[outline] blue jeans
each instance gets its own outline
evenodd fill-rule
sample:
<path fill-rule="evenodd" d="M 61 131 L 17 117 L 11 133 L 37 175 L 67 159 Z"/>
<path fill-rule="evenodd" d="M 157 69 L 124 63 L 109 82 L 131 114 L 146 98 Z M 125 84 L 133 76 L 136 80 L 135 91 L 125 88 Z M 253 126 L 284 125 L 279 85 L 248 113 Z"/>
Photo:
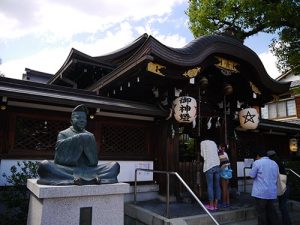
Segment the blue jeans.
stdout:
<path fill-rule="evenodd" d="M 208 198 L 209 201 L 220 200 L 221 198 L 220 178 L 220 167 L 218 166 L 213 167 L 205 172 L 207 184 Z"/>

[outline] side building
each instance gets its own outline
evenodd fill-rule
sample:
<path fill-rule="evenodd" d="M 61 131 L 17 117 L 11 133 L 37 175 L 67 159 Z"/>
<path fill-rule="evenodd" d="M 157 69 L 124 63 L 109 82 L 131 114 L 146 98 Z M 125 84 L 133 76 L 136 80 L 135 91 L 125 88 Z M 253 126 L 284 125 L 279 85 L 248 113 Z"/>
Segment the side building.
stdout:
<path fill-rule="evenodd" d="M 274 98 L 274 100 L 268 103 L 263 107 L 261 109 L 261 118 L 275 121 L 279 121 L 289 123 L 292 125 L 295 124 L 300 125 L 300 74 L 296 74 L 292 70 L 276 78 L 277 81 L 284 82 L 291 82 L 289 92 L 283 94 Z M 291 137 L 290 142 L 290 154 L 300 157 L 300 153 L 298 150 L 299 143 L 300 133 L 296 133 L 295 135 Z"/>

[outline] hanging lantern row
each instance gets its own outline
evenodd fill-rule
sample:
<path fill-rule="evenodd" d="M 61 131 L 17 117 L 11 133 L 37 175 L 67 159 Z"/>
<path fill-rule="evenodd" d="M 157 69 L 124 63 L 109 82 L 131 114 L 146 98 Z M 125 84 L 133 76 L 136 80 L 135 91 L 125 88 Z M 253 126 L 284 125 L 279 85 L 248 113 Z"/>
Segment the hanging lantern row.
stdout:
<path fill-rule="evenodd" d="M 197 115 L 197 104 L 196 100 L 192 97 L 188 96 L 183 96 L 176 98 L 173 102 L 174 118 L 175 116 L 176 121 L 180 122 L 181 123 L 190 123 L 194 121 Z M 246 109 L 242 109 L 239 113 L 239 119 L 241 127 L 245 129 L 256 129 L 258 125 L 259 121 L 259 115 L 256 109 L 254 108 L 244 108 Z"/>
<path fill-rule="evenodd" d="M 197 103 L 195 99 L 189 96 L 183 96 L 175 99 L 173 102 L 174 116 L 176 120 L 177 121 L 181 123 L 190 123 L 194 121 L 197 115 Z"/>
<path fill-rule="evenodd" d="M 241 127 L 245 129 L 256 129 L 258 125 L 259 121 L 259 115 L 256 109 L 254 108 L 244 108 L 246 109 L 242 109 L 239 113 L 239 119 Z"/>

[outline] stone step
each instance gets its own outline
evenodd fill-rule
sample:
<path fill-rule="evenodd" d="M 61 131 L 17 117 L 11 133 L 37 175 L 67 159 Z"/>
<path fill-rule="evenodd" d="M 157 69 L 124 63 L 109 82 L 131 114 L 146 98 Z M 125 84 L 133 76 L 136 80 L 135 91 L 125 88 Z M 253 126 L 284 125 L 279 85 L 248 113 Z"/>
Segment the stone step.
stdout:
<path fill-rule="evenodd" d="M 177 225 L 215 225 L 211 218 L 200 209 L 197 209 L 199 213 L 194 215 L 186 216 L 179 216 L 178 212 L 181 211 L 192 210 L 192 208 L 188 208 L 186 204 L 184 208 L 181 204 L 178 209 L 173 207 L 170 211 L 176 212 L 177 217 L 168 219 L 163 215 L 159 215 L 157 209 L 159 205 L 155 204 L 152 204 L 153 208 L 149 211 L 149 207 L 144 208 L 140 206 L 144 205 L 125 204 L 125 225 L 156 225 L 160 224 Z M 212 212 L 212 215 L 220 225 L 257 225 L 256 212 L 254 207 L 249 205 L 246 207 L 233 207 L 225 209 L 221 209 L 215 212 Z M 293 201 L 289 201 L 289 205 L 291 217 L 293 224 L 300 224 L 300 202 Z M 164 208 L 160 208 L 159 212 L 160 211 L 164 211 Z M 276 209 L 279 206 L 276 204 Z M 280 215 L 279 211 L 277 215 Z"/>
<path fill-rule="evenodd" d="M 227 223 L 220 223 L 223 225 L 257 225 L 258 223 L 257 224 L 257 219 L 250 219 L 248 220 L 243 220 Z M 294 211 L 290 212 L 290 216 L 292 221 L 292 224 L 300 224 L 300 212 L 292 212 Z"/>
<path fill-rule="evenodd" d="M 258 224 L 256 219 L 251 219 L 253 220 L 239 221 L 238 221 L 230 223 L 222 223 L 222 225 L 256 225 Z"/>

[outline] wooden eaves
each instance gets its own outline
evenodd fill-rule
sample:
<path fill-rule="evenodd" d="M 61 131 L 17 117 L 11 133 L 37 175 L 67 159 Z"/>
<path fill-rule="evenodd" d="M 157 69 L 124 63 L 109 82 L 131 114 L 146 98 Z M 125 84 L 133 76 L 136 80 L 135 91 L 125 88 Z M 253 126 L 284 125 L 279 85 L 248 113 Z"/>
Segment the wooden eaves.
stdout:
<path fill-rule="evenodd" d="M 24 101 L 63 105 L 69 106 L 73 107 L 79 104 L 85 104 L 91 108 L 99 108 L 103 111 L 138 115 L 158 117 L 165 117 L 169 114 L 152 105 L 122 100 L 114 99 L 98 96 L 93 92 L 87 91 L 52 85 L 42 84 L 19 80 L 7 78 L 0 78 L 0 96 L 6 96 L 8 100 L 12 99 L 16 99 Z"/>

